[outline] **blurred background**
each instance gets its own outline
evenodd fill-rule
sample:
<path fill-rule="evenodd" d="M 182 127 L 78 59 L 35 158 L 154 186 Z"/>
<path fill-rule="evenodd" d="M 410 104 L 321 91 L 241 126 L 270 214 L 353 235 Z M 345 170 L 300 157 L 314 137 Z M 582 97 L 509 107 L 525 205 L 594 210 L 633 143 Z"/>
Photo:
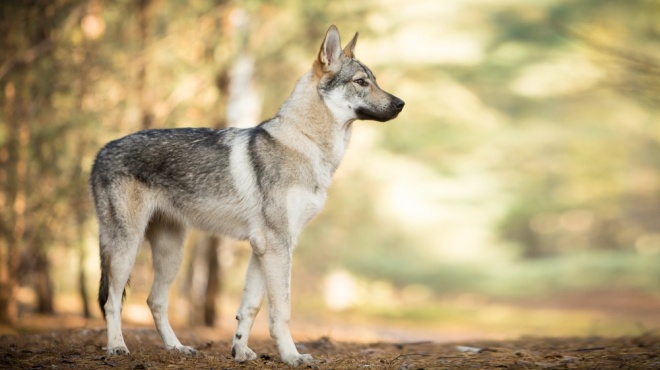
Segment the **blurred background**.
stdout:
<path fill-rule="evenodd" d="M 310 68 L 326 30 L 333 23 L 339 27 L 344 44 L 359 30 L 356 55 L 376 73 L 380 86 L 407 101 L 401 117 L 388 123 L 355 122 L 352 142 L 331 188 L 325 209 L 301 235 L 293 269 L 293 330 L 303 336 L 326 335 L 353 340 L 449 340 L 465 338 L 501 338 L 525 335 L 636 335 L 660 327 L 660 0 L 463 0 L 301 1 L 29 0 L 0 2 L 0 319 L 2 332 L 103 325 L 96 302 L 99 273 L 97 225 L 87 186 L 94 155 L 106 142 L 145 128 L 251 126 L 274 115 L 300 76 Z M 195 232 L 188 238 L 184 263 L 172 288 L 170 315 L 176 326 L 233 330 L 233 318 L 241 294 L 249 248 L 245 243 Z M 123 319 L 131 325 L 153 325 L 145 302 L 151 282 L 150 250 L 145 244 L 135 264 Z M 264 312 L 255 330 L 266 333 Z"/>

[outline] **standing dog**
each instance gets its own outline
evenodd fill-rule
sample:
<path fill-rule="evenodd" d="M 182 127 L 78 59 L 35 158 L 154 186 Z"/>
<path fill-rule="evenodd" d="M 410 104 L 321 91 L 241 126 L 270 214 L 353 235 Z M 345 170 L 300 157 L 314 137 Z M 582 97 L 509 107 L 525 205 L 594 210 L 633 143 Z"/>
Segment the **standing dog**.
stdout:
<path fill-rule="evenodd" d="M 238 324 L 231 351 L 233 358 L 238 361 L 254 360 L 257 356 L 247 345 L 250 329 L 266 294 L 268 304 L 269 328 L 284 362 L 293 366 L 313 362 L 311 355 L 298 353 L 288 327 L 290 316 L 290 280 L 292 253 L 298 236 L 307 222 L 322 209 L 332 177 L 342 158 L 349 140 L 352 123 L 356 120 L 386 121 L 395 118 L 402 110 L 405 102 L 379 88 L 372 72 L 354 57 L 357 33 L 342 51 L 338 29 L 332 25 L 327 32 L 312 69 L 299 80 L 292 93 L 275 117 L 253 128 L 216 130 L 203 128 L 148 130 L 139 132 L 109 143 L 99 152 L 93 165 L 90 183 L 99 223 L 101 267 L 101 280 L 98 300 L 107 323 L 108 351 L 110 355 L 129 353 L 122 335 L 120 314 L 125 288 L 140 245 L 145 237 L 151 244 L 155 276 L 147 302 L 166 348 L 189 354 L 197 353 L 193 348 L 181 344 L 171 328 L 168 318 L 168 290 L 182 261 L 182 248 L 187 227 L 192 227 L 249 241 L 252 249 L 242 300 L 236 317 Z"/>

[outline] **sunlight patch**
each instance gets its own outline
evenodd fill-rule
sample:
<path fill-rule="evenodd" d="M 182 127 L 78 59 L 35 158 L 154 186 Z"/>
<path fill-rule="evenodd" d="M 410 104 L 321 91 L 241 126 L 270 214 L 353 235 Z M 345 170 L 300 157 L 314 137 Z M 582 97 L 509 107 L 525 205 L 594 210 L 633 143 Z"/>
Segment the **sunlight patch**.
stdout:
<path fill-rule="evenodd" d="M 604 73 L 602 70 L 588 61 L 577 57 L 567 57 L 531 65 L 524 69 L 511 85 L 511 90 L 517 94 L 533 98 L 541 98 L 556 97 L 581 92 L 592 87 L 603 77 Z"/>
<path fill-rule="evenodd" d="M 356 304 L 358 287 L 357 286 L 357 282 L 351 274 L 342 270 L 338 270 L 329 274 L 325 279 L 325 290 L 324 295 L 326 304 L 329 309 L 340 311 L 351 307 Z"/>

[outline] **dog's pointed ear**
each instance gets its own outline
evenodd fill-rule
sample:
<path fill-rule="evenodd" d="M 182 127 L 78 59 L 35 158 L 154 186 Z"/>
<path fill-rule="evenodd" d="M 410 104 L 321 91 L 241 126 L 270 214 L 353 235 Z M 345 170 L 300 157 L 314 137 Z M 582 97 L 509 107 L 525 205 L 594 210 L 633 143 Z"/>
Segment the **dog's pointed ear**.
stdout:
<path fill-rule="evenodd" d="M 354 51 L 357 40 L 359 34 L 357 31 L 354 36 L 350 42 L 344 47 L 343 51 L 345 55 L 351 58 L 354 58 Z"/>
<path fill-rule="evenodd" d="M 331 25 L 326 34 L 319 53 L 318 59 L 322 66 L 324 72 L 333 71 L 338 64 L 337 62 L 342 51 L 341 48 L 339 31 L 335 25 Z"/>

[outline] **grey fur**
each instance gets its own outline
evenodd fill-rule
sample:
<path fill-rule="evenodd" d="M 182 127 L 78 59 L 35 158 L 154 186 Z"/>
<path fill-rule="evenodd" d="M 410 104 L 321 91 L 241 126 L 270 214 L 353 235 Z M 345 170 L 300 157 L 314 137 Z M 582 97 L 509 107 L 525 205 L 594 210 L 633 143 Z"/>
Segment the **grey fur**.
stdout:
<path fill-rule="evenodd" d="M 152 246 L 155 276 L 148 303 L 167 348 L 193 354 L 196 350 L 181 344 L 174 334 L 167 319 L 168 289 L 181 262 L 181 249 L 187 228 L 193 227 L 250 241 L 253 252 L 246 279 L 246 288 L 237 317 L 238 326 L 231 354 L 239 362 L 257 357 L 247 346 L 249 330 L 260 307 L 264 295 L 268 295 L 271 335 L 276 339 L 283 362 L 294 365 L 312 362 L 311 355 L 299 355 L 288 332 L 291 256 L 297 236 L 307 222 L 322 208 L 331 178 L 340 162 L 349 139 L 352 122 L 357 119 L 388 120 L 396 117 L 403 107 L 404 102 L 379 88 L 372 72 L 352 56 L 357 36 L 341 51 L 338 32 L 333 25 L 326 35 L 318 58 L 311 71 L 301 78 L 290 97 L 275 117 L 253 128 L 216 130 L 205 128 L 164 129 L 142 131 L 108 143 L 98 154 L 92 169 L 90 184 L 99 222 L 101 269 L 99 303 L 107 321 L 109 354 L 128 354 L 123 340 L 120 317 L 122 295 L 140 243 L 146 238 Z"/>

